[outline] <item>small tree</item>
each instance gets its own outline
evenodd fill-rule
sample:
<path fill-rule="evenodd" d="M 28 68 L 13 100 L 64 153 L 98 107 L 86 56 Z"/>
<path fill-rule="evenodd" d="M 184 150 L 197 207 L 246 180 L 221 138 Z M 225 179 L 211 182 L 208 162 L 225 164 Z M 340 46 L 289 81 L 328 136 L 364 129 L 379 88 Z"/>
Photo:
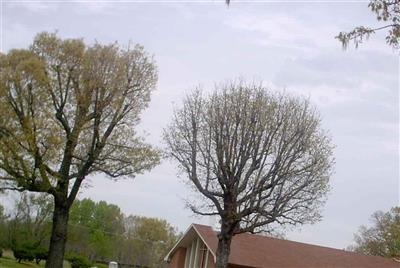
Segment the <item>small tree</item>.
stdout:
<path fill-rule="evenodd" d="M 354 237 L 355 245 L 350 247 L 350 249 L 361 253 L 386 257 L 400 257 L 400 207 L 393 207 L 389 212 L 376 211 L 371 217 L 373 225 L 371 227 L 361 226 L 358 232 Z"/>
<path fill-rule="evenodd" d="M 372 12 L 376 13 L 377 20 L 387 23 L 384 25 L 379 27 L 373 28 L 364 26 L 360 26 L 355 28 L 349 32 L 340 32 L 336 38 L 341 42 L 344 49 L 346 49 L 351 41 L 353 41 L 356 47 L 360 44 L 372 34 L 373 34 L 377 31 L 388 29 L 388 33 L 386 39 L 387 44 L 391 46 L 395 49 L 399 49 L 400 41 L 400 0 L 372 0 L 368 5 Z"/>
<path fill-rule="evenodd" d="M 221 228 L 218 238 L 216 268 L 227 268 L 231 240 L 234 235 L 246 232 L 258 232 L 266 229 L 272 223 L 295 225 L 314 222 L 320 218 L 319 208 L 328 189 L 328 183 L 332 165 L 332 147 L 329 139 L 320 127 L 320 119 L 314 108 L 304 99 L 291 97 L 284 94 L 274 94 L 259 85 L 249 85 L 242 83 L 229 83 L 217 87 L 213 94 L 207 96 L 198 89 L 184 99 L 182 108 L 176 111 L 172 122 L 165 131 L 165 139 L 170 157 L 174 158 L 197 190 L 204 198 L 204 204 L 194 203 L 190 205 L 194 213 L 202 215 L 216 215 L 220 216 Z"/>
<path fill-rule="evenodd" d="M 90 260 L 103 261 L 115 258 L 117 249 L 124 231 L 124 216 L 119 207 L 113 204 L 109 204 L 104 201 L 95 202 L 86 198 L 82 200 L 76 200 L 73 205 L 70 212 L 70 220 L 69 239 L 67 243 L 67 250 L 76 253 L 80 255 L 89 257 Z"/>
<path fill-rule="evenodd" d="M 54 34 L 42 33 L 37 36 L 29 49 L 13 50 L 4 55 L 0 55 L 0 188 L 21 191 L 43 192 L 52 195 L 54 200 L 53 222 L 48 261 L 45 267 L 62 267 L 66 239 L 69 211 L 82 184 L 89 175 L 102 173 L 112 178 L 131 176 L 153 167 L 159 160 L 159 154 L 135 134 L 134 126 L 139 122 L 139 114 L 147 105 L 150 99 L 150 93 L 155 87 L 157 76 L 155 64 L 142 47 L 137 45 L 132 49 L 121 49 L 115 44 L 105 46 L 98 44 L 87 46 L 79 39 L 62 40 Z"/>
<path fill-rule="evenodd" d="M 178 238 L 178 234 L 175 228 L 174 228 L 165 220 L 156 218 L 152 218 L 137 216 L 129 216 L 125 218 L 125 224 L 124 245 L 120 248 L 121 250 L 120 255 L 126 260 L 125 263 L 129 263 L 145 267 L 156 267 L 160 268 L 165 267 L 165 263 L 163 259 L 176 242 Z"/>
<path fill-rule="evenodd" d="M 33 248 L 48 246 L 49 236 L 50 238 L 51 216 L 53 209 L 53 203 L 50 196 L 43 194 L 36 194 L 23 192 L 15 202 L 8 222 L 9 240 L 9 245 L 14 248 L 18 248 L 22 245 L 29 245 Z"/>

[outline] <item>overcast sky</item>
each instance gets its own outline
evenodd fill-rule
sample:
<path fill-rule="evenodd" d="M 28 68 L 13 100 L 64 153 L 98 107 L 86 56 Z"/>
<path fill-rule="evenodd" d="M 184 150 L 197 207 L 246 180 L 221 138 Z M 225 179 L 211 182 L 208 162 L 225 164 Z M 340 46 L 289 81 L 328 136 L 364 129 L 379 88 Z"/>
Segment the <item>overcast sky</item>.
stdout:
<path fill-rule="evenodd" d="M 161 132 L 171 118 L 173 107 L 179 105 L 183 93 L 200 84 L 211 91 L 214 83 L 240 77 L 244 79 L 262 81 L 273 90 L 285 90 L 294 94 L 307 96 L 318 107 L 323 119 L 323 127 L 329 131 L 336 146 L 335 153 L 336 162 L 335 173 L 330 180 L 331 191 L 323 211 L 323 220 L 317 224 L 305 226 L 287 233 L 287 239 L 340 248 L 350 245 L 359 225 L 368 224 L 370 216 L 375 210 L 387 210 L 399 203 L 399 57 L 385 44 L 383 35 L 375 36 L 356 50 L 352 47 L 345 52 L 334 37 L 339 32 L 360 25 L 378 26 L 374 16 L 367 8 L 367 2 L 279 2 L 250 3 L 233 1 L 228 8 L 222 0 L 197 3 L 161 2 L 133 2 L 107 3 L 54 1 L 50 2 L 18 2 L 2 1 L 2 30 L 1 43 L 3 52 L 13 48 L 26 48 L 37 32 L 58 30 L 59 35 L 64 38 L 83 37 L 87 43 L 99 42 L 106 43 L 117 41 L 122 45 L 127 45 L 129 41 L 142 44 L 149 53 L 154 54 L 159 70 L 159 82 L 148 109 L 143 113 L 140 131 L 153 145 L 162 147 Z M 78 198 L 89 197 L 95 200 L 104 200 L 119 205 L 124 213 L 164 218 L 183 232 L 191 222 L 210 224 L 211 220 L 207 218 L 194 218 L 191 212 L 186 208 L 183 200 L 191 194 L 183 179 L 178 177 L 174 162 L 165 161 L 151 171 L 134 179 L 114 182 L 99 176 L 91 178 L 90 187 L 84 189 Z"/>

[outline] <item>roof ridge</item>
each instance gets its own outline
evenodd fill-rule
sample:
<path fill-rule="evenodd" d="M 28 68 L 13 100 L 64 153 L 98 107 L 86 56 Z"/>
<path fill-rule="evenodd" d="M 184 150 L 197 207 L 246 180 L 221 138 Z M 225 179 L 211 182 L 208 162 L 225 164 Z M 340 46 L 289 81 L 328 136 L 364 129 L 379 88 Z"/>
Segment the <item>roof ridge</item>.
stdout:
<path fill-rule="evenodd" d="M 255 236 L 262 238 L 263 239 L 269 239 L 291 243 L 299 244 L 310 247 L 321 248 L 338 251 L 352 255 L 356 255 L 370 257 L 378 258 L 382 259 L 391 259 L 386 257 L 374 255 L 369 255 L 353 251 L 349 251 L 344 249 L 342 249 L 326 246 L 313 244 L 302 242 L 292 240 L 288 239 L 272 237 L 273 236 L 268 236 L 260 234 L 244 233 L 242 233 L 238 235 L 242 235 Z M 398 259 L 392 258 L 393 261 L 400 262 L 400 259 Z"/>
<path fill-rule="evenodd" d="M 241 234 L 252 236 L 256 236 L 265 239 L 271 239 L 285 242 L 292 243 L 300 244 L 306 246 L 312 247 L 323 248 L 331 250 L 335 250 L 350 254 L 358 255 L 361 256 L 374 257 L 388 259 L 390 258 L 374 255 L 370 255 L 354 251 L 350 251 L 345 249 L 341 249 L 332 247 L 319 245 L 302 242 L 292 240 L 283 238 L 279 238 L 260 234 L 244 233 Z M 394 260 L 400 263 L 400 259 L 391 258 Z"/>
<path fill-rule="evenodd" d="M 208 225 L 197 223 L 193 223 L 190 225 L 194 225 L 206 227 L 210 228 L 214 230 L 210 225 Z"/>
<path fill-rule="evenodd" d="M 308 247 L 319 248 L 323 248 L 325 249 L 338 251 L 344 253 L 351 255 L 355 255 L 362 256 L 384 259 L 390 259 L 382 256 L 370 255 L 352 251 L 321 245 L 312 244 L 304 242 L 296 241 L 288 239 L 282 238 L 278 238 L 258 233 L 255 234 L 251 233 L 241 233 L 236 235 L 240 235 L 245 235 L 253 237 L 258 237 L 262 239 L 268 239 L 285 242 L 287 243 L 291 243 L 303 245 Z M 218 234 L 218 232 L 208 225 L 202 224 L 193 223 L 192 225 L 195 225 L 210 228 L 214 233 Z M 400 262 L 400 259 L 392 258 L 391 257 L 392 260 L 396 262 Z"/>
<path fill-rule="evenodd" d="M 305 267 L 318 267 L 318 265 L 332 265 L 332 267 L 341 267 L 341 263 L 347 267 L 352 267 L 359 265 L 362 267 L 394 267 L 399 268 L 400 258 L 386 258 L 378 256 L 373 256 L 351 251 L 324 246 L 317 245 L 268 236 L 268 234 L 259 234 L 243 233 L 234 236 L 232 242 L 231 255 L 229 258 L 229 264 L 252 266 L 250 267 L 265 267 L 261 264 L 268 262 L 272 265 L 276 265 L 283 267 L 296 263 Z M 191 234 L 190 239 L 196 235 L 206 246 L 210 251 L 214 258 L 214 263 L 216 258 L 215 253 L 218 241 L 218 232 L 208 225 L 202 224 L 192 223 L 188 229 L 164 259 L 168 261 L 171 255 L 187 235 Z M 268 257 L 262 252 L 268 250 L 276 255 Z M 248 255 L 254 256 L 248 259 Z M 260 248 L 265 247 L 265 249 Z"/>

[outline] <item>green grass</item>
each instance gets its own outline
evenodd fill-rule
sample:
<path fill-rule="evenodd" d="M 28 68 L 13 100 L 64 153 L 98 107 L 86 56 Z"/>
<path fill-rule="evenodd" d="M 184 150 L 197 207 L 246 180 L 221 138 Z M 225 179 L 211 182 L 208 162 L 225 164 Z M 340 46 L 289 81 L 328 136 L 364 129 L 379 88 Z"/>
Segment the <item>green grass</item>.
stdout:
<path fill-rule="evenodd" d="M 44 267 L 44 262 L 43 262 L 39 265 L 33 262 L 23 262 L 19 263 L 13 258 L 3 257 L 1 258 L 0 259 L 0 267 L 3 268 L 35 268 Z"/>
<path fill-rule="evenodd" d="M 38 266 L 35 262 L 30 262 L 22 261 L 19 264 L 13 256 L 11 251 L 5 251 L 2 258 L 0 258 L 0 268 L 42 268 L 45 266 L 45 262 L 42 260 Z M 70 266 L 68 262 L 64 262 L 64 268 L 70 268 Z"/>

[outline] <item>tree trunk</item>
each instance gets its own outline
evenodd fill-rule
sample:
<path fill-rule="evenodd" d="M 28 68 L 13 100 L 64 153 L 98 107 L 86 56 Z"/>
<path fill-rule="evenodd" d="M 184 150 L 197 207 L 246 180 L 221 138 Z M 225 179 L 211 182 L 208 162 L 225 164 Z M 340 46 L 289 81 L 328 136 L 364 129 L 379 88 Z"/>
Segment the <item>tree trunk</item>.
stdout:
<path fill-rule="evenodd" d="M 232 239 L 232 235 L 230 234 L 222 234 L 222 231 L 219 236 L 218 246 L 216 256 L 216 264 L 215 268 L 227 268 L 229 255 L 230 253 L 230 247 Z"/>
<path fill-rule="evenodd" d="M 52 228 L 52 232 L 51 236 L 49 253 L 48 258 L 46 262 L 46 268 L 62 268 L 63 266 L 64 254 L 65 250 L 65 246 L 67 238 L 67 230 L 69 214 L 69 207 L 66 202 L 60 201 L 55 198 L 54 207 Z"/>

